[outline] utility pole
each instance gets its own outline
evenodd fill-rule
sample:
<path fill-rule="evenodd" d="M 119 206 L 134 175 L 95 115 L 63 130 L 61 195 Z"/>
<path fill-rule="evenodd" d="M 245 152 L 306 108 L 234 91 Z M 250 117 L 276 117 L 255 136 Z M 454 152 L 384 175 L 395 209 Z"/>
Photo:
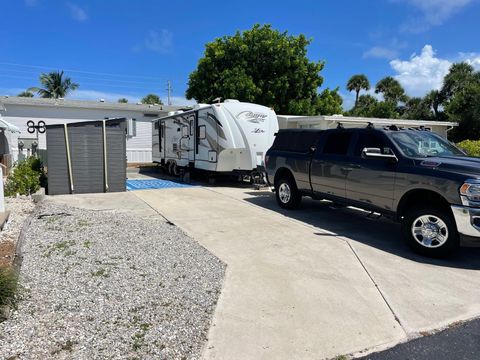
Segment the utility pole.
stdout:
<path fill-rule="evenodd" d="M 166 91 L 167 89 L 168 98 L 167 103 L 169 106 L 172 105 L 171 102 L 171 93 L 172 89 L 170 80 L 168 80 L 167 83 L 167 87 Z"/>

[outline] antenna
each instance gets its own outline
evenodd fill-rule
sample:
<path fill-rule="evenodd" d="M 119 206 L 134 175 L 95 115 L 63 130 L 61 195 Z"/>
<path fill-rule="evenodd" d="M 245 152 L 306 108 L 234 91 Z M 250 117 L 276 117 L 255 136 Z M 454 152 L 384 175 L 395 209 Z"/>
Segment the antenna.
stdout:
<path fill-rule="evenodd" d="M 172 92 L 171 82 L 169 79 L 167 82 L 167 103 L 169 106 L 172 105 L 171 100 L 171 90 Z"/>

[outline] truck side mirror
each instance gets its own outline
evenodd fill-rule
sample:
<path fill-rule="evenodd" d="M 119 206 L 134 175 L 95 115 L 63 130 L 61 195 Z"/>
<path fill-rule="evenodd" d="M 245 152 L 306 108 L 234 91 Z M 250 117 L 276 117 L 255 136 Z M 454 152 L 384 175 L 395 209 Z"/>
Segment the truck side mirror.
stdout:
<path fill-rule="evenodd" d="M 366 158 L 387 159 L 391 159 L 395 161 L 399 161 L 398 160 L 394 153 L 388 154 L 383 154 L 380 148 L 364 148 L 362 151 L 362 157 Z"/>

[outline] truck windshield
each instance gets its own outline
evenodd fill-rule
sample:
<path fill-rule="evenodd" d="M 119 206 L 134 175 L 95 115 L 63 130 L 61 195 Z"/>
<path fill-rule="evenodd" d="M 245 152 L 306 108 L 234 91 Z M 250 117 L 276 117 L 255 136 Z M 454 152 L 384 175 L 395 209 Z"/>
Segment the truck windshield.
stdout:
<path fill-rule="evenodd" d="M 415 131 L 402 131 L 389 133 L 390 137 L 407 156 L 414 157 L 451 156 L 465 156 L 465 154 L 459 149 L 444 139 L 437 135 L 427 131 Z"/>

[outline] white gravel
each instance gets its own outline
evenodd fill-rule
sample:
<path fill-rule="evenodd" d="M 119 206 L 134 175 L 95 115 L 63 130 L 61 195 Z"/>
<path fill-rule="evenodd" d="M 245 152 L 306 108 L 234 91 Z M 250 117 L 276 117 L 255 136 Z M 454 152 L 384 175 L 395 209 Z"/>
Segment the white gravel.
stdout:
<path fill-rule="evenodd" d="M 176 227 L 159 218 L 139 219 L 120 212 L 81 210 L 44 201 L 37 207 L 34 220 L 26 234 L 26 240 L 23 246 L 24 257 L 19 280 L 24 289 L 17 308 L 10 319 L 0 324 L 0 359 L 192 359 L 199 358 L 221 288 L 225 269 L 224 264 Z"/>

